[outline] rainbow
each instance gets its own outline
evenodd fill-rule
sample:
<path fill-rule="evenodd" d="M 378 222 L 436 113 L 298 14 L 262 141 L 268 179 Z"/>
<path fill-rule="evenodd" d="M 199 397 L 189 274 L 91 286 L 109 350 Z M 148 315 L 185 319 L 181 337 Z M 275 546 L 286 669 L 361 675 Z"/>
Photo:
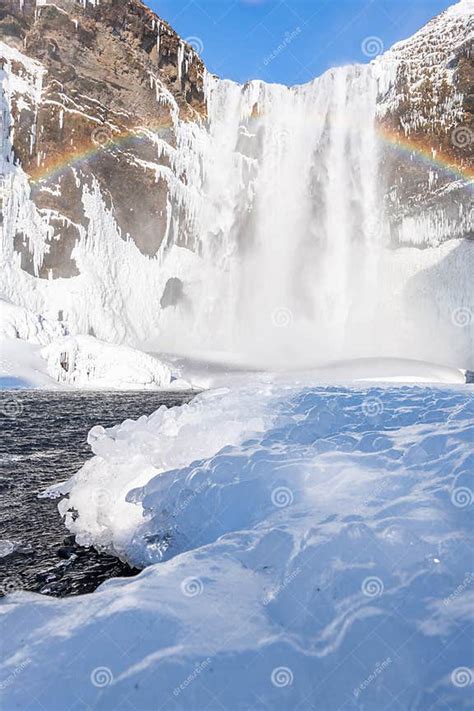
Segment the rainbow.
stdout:
<path fill-rule="evenodd" d="M 91 162 L 100 157 L 104 150 L 111 151 L 125 149 L 136 142 L 149 140 L 149 134 L 153 133 L 158 137 L 166 133 L 168 129 L 172 127 L 172 123 L 166 124 L 162 122 L 158 124 L 119 131 L 112 131 L 104 126 L 98 127 L 92 132 L 90 137 L 67 151 L 53 156 L 39 166 L 29 169 L 28 174 L 33 185 L 59 177 L 68 169 L 78 167 L 85 162 Z"/>
<path fill-rule="evenodd" d="M 466 166 L 456 161 L 454 157 L 444 152 L 435 150 L 430 146 L 418 140 L 407 137 L 395 130 L 379 125 L 378 128 L 378 134 L 383 143 L 394 149 L 399 154 L 404 155 L 417 162 L 423 164 L 428 168 L 437 170 L 445 174 L 467 183 L 469 187 L 474 188 L 474 167 Z"/>
<path fill-rule="evenodd" d="M 149 132 L 155 133 L 158 137 L 173 125 L 162 124 L 156 126 L 138 127 L 120 132 L 111 132 L 105 127 L 100 127 L 93 131 L 89 140 L 64 153 L 58 154 L 33 170 L 28 171 L 32 183 L 37 184 L 50 179 L 60 177 L 67 169 L 79 166 L 83 163 L 94 161 L 105 150 L 117 150 L 126 149 L 132 142 L 149 140 Z M 464 165 L 453 157 L 441 151 L 436 151 L 430 146 L 418 140 L 406 136 L 395 130 L 379 125 L 377 130 L 380 140 L 395 151 L 427 167 L 464 182 L 474 189 L 474 167 Z"/>

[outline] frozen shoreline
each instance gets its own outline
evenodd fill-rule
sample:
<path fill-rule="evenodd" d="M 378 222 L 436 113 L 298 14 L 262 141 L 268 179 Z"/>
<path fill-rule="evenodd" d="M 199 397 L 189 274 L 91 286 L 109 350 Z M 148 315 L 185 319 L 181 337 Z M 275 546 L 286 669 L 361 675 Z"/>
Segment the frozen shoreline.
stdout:
<path fill-rule="evenodd" d="M 469 509 L 472 503 L 470 460 L 474 400 L 470 386 L 295 386 L 268 383 L 201 394 L 188 405 L 106 431 L 95 428 L 89 437 L 96 455 L 70 483 L 69 505 L 79 512 L 67 521 L 99 545 L 111 544 L 148 567 L 135 579 L 109 581 L 91 595 L 60 601 L 23 593 L 12 594 L 0 603 L 5 644 L 1 680 L 13 679 L 3 689 L 5 705 L 25 707 L 33 697 L 50 710 L 64 708 L 79 699 L 96 709 L 112 709 L 129 696 L 137 708 L 151 708 L 158 697 L 166 709 L 227 708 L 283 709 L 308 706 L 380 709 L 394 695 L 403 708 L 428 707 L 440 699 L 455 708 L 469 708 L 469 688 L 454 682 L 471 663 L 472 647 L 460 630 L 470 619 L 472 536 Z M 129 501 L 124 510 L 119 502 L 123 492 Z M 135 518 L 126 507 L 134 507 L 141 513 Z"/>

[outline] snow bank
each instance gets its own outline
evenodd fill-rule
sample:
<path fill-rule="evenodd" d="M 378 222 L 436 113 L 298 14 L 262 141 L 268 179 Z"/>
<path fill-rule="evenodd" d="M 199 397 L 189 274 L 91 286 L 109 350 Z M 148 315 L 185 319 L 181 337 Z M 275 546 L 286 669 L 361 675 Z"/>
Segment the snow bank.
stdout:
<path fill-rule="evenodd" d="M 167 533 L 158 538 L 151 533 L 152 544 L 144 550 L 141 535 L 136 536 L 136 529 L 143 517 L 143 506 L 131 492 L 162 472 L 186 466 L 196 460 L 213 455 L 226 445 L 237 444 L 252 433 L 263 433 L 275 421 L 281 408 L 281 392 L 292 392 L 298 388 L 296 377 L 261 375 L 249 383 L 249 375 L 239 375 L 248 382 L 242 385 L 237 374 L 231 387 L 202 393 L 186 406 L 169 409 L 163 407 L 149 417 L 142 417 L 136 422 L 129 420 L 109 430 L 97 426 L 89 434 L 88 441 L 95 456 L 67 484 L 51 488 L 50 495 L 67 493 L 69 497 L 61 502 L 60 511 L 68 527 L 81 545 L 94 545 L 105 549 L 142 567 L 167 555 L 168 548 L 176 552 L 177 540 L 169 541 Z M 463 372 L 429 364 L 391 359 L 374 361 L 370 359 L 336 364 L 323 369 L 299 375 L 303 382 L 358 380 L 414 380 L 464 384 Z M 168 509 L 174 511 L 181 503 L 177 501 Z M 167 487 L 167 480 L 160 477 L 156 480 Z M 100 496 L 93 495 L 93 491 L 100 491 Z"/>
<path fill-rule="evenodd" d="M 60 383 L 85 388 L 114 388 L 125 389 L 168 388 L 171 383 L 171 373 L 168 367 L 152 356 L 129 347 L 112 345 L 101 341 L 91 336 L 69 336 L 54 342 L 44 348 L 41 353 L 47 364 L 48 373 Z"/>
<path fill-rule="evenodd" d="M 409 383 L 430 383 L 461 384 L 465 383 L 465 371 L 423 361 L 395 358 L 369 358 L 349 360 L 333 363 L 313 371 L 313 376 L 318 375 L 322 381 L 365 381 Z"/>
<path fill-rule="evenodd" d="M 155 357 L 132 348 L 105 343 L 92 336 L 80 335 L 76 336 L 68 335 L 68 324 L 49 319 L 23 307 L 0 299 L 0 387 L 56 387 L 57 383 L 67 387 L 126 389 L 165 389 L 190 387 L 184 380 L 172 381 L 171 369 Z"/>
<path fill-rule="evenodd" d="M 115 709 L 126 703 L 136 708 L 183 709 L 383 709 L 396 698 L 398 709 L 471 708 L 472 646 L 467 630 L 472 614 L 472 446 L 474 406 L 472 387 L 307 387 L 298 389 L 261 383 L 244 390 L 203 394 L 193 404 L 108 431 L 94 430 L 89 438 L 97 456 L 71 481 L 69 507 L 78 508 L 78 518 L 68 514 L 68 524 L 99 542 L 119 538 L 118 491 L 130 489 L 129 506 L 138 508 L 131 539 L 121 541 L 132 561 L 156 563 L 133 579 L 109 581 L 92 595 L 60 600 L 18 592 L 0 602 L 4 629 L 1 674 L 4 708 L 26 708 L 31 702 L 54 711 L 78 704 L 97 709 Z"/>

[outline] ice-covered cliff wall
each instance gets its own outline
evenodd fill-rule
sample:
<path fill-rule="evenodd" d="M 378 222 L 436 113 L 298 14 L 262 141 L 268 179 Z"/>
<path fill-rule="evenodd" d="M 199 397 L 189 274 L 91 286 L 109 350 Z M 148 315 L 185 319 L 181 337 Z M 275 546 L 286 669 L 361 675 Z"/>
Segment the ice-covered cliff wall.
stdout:
<path fill-rule="evenodd" d="M 92 333 L 105 340 L 172 351 L 238 353 L 244 361 L 261 364 L 308 365 L 334 358 L 382 355 L 410 357 L 473 367 L 473 250 L 467 239 L 472 231 L 472 145 L 456 145 L 452 136 L 474 136 L 467 78 L 473 74 L 468 40 L 472 31 L 472 0 L 462 2 L 369 66 L 336 69 L 305 86 L 290 88 L 253 82 L 243 87 L 207 76 L 197 55 L 139 2 L 121 6 L 111 0 L 92 6 L 65 0 L 55 8 L 10 2 L 10 15 L 18 24 L 18 41 L 2 42 L 4 215 L 1 290 L 5 296 L 47 316 L 66 320 L 74 333 Z M 101 69 L 98 56 L 105 43 L 117 62 Z M 78 30 L 71 48 L 65 46 L 66 28 Z M 72 68 L 78 50 L 84 48 L 86 57 Z"/>
<path fill-rule="evenodd" d="M 380 93 L 377 113 L 384 129 L 385 140 L 384 167 L 387 183 L 387 208 L 390 215 L 392 240 L 396 244 L 436 245 L 444 240 L 459 237 L 473 237 L 474 229 L 472 178 L 474 174 L 474 0 L 461 0 L 430 22 L 410 39 L 397 44 L 375 62 L 380 74 Z M 472 182 L 470 187 L 465 183 L 469 178 Z"/>

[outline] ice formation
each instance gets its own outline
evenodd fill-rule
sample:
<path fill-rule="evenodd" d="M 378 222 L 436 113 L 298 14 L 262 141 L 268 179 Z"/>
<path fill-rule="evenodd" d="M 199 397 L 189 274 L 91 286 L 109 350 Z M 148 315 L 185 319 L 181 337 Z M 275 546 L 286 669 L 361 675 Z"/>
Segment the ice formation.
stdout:
<path fill-rule="evenodd" d="M 61 338 L 67 334 L 67 328 L 65 324 L 50 320 L 25 308 L 0 299 L 0 339 L 21 339 L 36 344 L 45 345 L 49 344 L 52 340 Z"/>
<path fill-rule="evenodd" d="M 455 709 L 471 708 L 472 643 L 465 631 L 472 620 L 472 470 L 473 400 L 470 386 L 321 387 L 274 383 L 266 379 L 238 389 L 201 395 L 191 404 L 107 431 L 93 429 L 89 438 L 96 455 L 69 484 L 69 497 L 61 506 L 70 527 L 86 540 L 119 549 L 124 557 L 149 566 L 135 579 L 109 581 L 92 595 L 60 600 L 23 593 L 10 594 L 0 605 L 5 630 L 0 678 L 5 708 L 26 708 L 32 701 L 53 711 L 79 704 L 110 710 L 127 702 L 140 709 L 153 708 L 157 702 L 165 709 L 381 709 L 395 702 L 401 709 L 423 709 L 443 705 Z"/>
<path fill-rule="evenodd" d="M 381 144 L 375 121 L 400 101 L 394 83 L 397 67 L 404 60 L 416 76 L 419 61 L 426 63 L 437 85 L 450 80 L 452 70 L 424 51 L 415 58 L 417 46 L 426 47 L 432 31 L 448 46 L 469 32 L 471 0 L 465 0 L 406 43 L 401 43 L 369 65 L 337 68 L 306 85 L 291 88 L 254 81 L 243 86 L 206 76 L 207 124 L 181 122 L 176 101 L 155 76 L 149 76 L 159 102 L 171 108 L 176 146 L 148 132 L 156 147 L 156 162 L 130 157 L 168 187 L 166 234 L 157 257 L 145 257 L 132 240 L 124 240 L 97 184 L 76 173 L 89 226 L 82 229 L 72 256 L 81 275 L 67 279 L 39 279 L 20 270 L 12 239 L 19 228 L 27 236 L 37 270 L 54 235 L 50 215 L 38 213 L 31 202 L 28 182 L 20 167 L 5 163 L 6 202 L 1 289 L 10 299 L 54 319 L 62 312 L 74 334 L 94 333 L 101 340 L 164 352 L 239 354 L 248 364 L 305 367 L 343 358 L 387 356 L 416 358 L 458 367 L 474 367 L 473 286 L 473 249 L 466 239 L 443 240 L 465 234 L 472 222 L 472 212 L 451 215 L 440 209 L 429 210 L 420 218 L 405 218 L 399 230 L 400 249 L 391 249 L 383 186 Z M 8 57 L 2 77 L 6 97 L 19 94 L 28 106 L 36 106 L 44 69 L 20 53 L 1 47 Z M 163 299 L 171 279 L 181 284 L 180 298 L 171 304 Z M 449 118 L 461 116 L 461 97 L 453 98 Z M 419 127 L 420 117 L 414 107 L 413 122 L 406 126 L 407 133 Z M 21 80 L 11 70 L 12 52 L 17 66 L 23 65 Z M 427 182 L 436 179 L 432 171 L 427 173 Z"/>

